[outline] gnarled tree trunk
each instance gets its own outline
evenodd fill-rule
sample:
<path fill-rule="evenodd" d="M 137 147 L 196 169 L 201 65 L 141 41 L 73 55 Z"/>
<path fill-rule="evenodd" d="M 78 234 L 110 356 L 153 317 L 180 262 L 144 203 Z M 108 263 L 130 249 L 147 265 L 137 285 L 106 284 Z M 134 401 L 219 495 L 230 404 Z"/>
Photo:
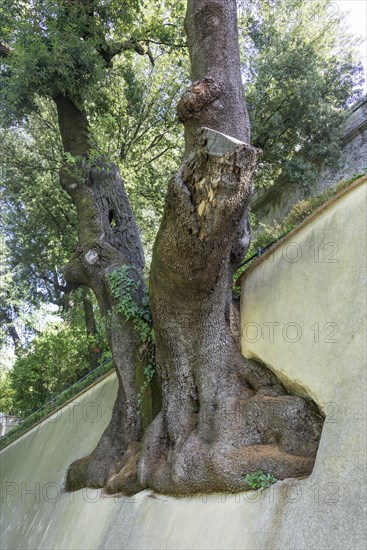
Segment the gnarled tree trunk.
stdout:
<path fill-rule="evenodd" d="M 314 463 L 322 422 L 317 410 L 309 400 L 289 395 L 273 374 L 261 365 L 245 360 L 240 353 L 238 313 L 232 301 L 233 274 L 249 243 L 248 211 L 252 188 L 251 183 L 258 153 L 249 143 L 249 126 L 240 73 L 235 0 L 189 0 L 185 24 L 188 38 L 194 83 L 184 95 L 178 107 L 178 116 L 185 126 L 186 148 L 185 160 L 169 188 L 163 219 L 155 244 L 150 279 L 151 306 L 156 334 L 156 364 L 162 387 L 163 408 L 146 433 L 139 465 L 140 483 L 161 492 L 187 494 L 246 488 L 243 477 L 246 473 L 263 470 L 281 478 L 309 474 Z"/>
<path fill-rule="evenodd" d="M 142 405 L 139 401 L 139 390 L 143 386 L 146 358 L 140 336 L 133 323 L 114 310 L 118 301 L 111 291 L 109 274 L 122 266 L 129 266 L 129 275 L 138 285 L 133 299 L 141 305 L 145 285 L 143 277 L 144 257 L 139 234 L 117 166 L 100 159 L 91 163 L 88 158 L 90 149 L 88 121 L 84 112 L 65 96 L 56 96 L 55 101 L 57 106 L 60 129 L 65 152 L 72 154 L 76 162 L 63 165 L 60 175 L 62 186 L 70 195 L 77 210 L 78 224 L 78 248 L 63 272 L 69 285 L 83 285 L 93 290 L 98 302 L 101 313 L 106 320 L 107 336 L 119 380 L 119 388 L 110 423 L 92 454 L 79 459 L 68 468 L 66 490 L 76 490 L 86 486 L 107 488 L 132 492 L 140 489 L 136 474 L 136 464 L 142 433 L 142 408 L 150 421 L 152 413 L 151 391 L 146 391 Z"/>

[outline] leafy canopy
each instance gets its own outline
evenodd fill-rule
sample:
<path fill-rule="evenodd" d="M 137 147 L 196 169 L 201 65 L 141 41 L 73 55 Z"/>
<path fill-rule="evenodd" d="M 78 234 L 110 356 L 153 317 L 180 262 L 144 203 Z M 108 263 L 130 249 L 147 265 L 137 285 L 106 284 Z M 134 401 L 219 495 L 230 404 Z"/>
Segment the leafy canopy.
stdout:
<path fill-rule="evenodd" d="M 346 107 L 361 96 L 361 68 L 356 50 L 357 39 L 347 31 L 341 13 L 330 10 L 330 0 L 254 0 L 241 3 L 240 18 L 244 76 L 254 145 L 264 151 L 256 183 L 259 187 L 270 185 L 280 176 L 300 185 L 309 185 L 316 181 L 318 168 L 322 162 L 335 163 L 340 151 L 339 127 L 346 115 Z"/>
<path fill-rule="evenodd" d="M 1 91 L 5 99 L 2 115 L 10 121 L 15 117 L 19 119 L 37 109 L 37 97 L 52 98 L 60 94 L 68 96 L 82 109 L 86 103 L 104 92 L 108 84 L 108 70 L 114 55 L 123 51 L 135 51 L 143 55 L 149 51 L 150 44 L 173 44 L 181 39 L 180 28 L 176 23 L 177 17 L 183 17 L 182 4 L 170 0 L 150 2 L 142 2 L 138 0 L 125 0 L 121 3 L 114 0 L 50 0 L 14 1 L 5 0 L 0 15 L 2 35 L 12 53 L 1 71 Z"/>
<path fill-rule="evenodd" d="M 13 368 L 9 373 L 10 386 L 13 393 L 13 402 L 12 411 L 24 418 L 39 408 L 49 400 L 78 380 L 90 371 L 88 360 L 88 350 L 87 341 L 83 327 L 64 323 L 60 325 L 51 326 L 46 330 L 33 339 L 28 349 L 16 361 Z"/>

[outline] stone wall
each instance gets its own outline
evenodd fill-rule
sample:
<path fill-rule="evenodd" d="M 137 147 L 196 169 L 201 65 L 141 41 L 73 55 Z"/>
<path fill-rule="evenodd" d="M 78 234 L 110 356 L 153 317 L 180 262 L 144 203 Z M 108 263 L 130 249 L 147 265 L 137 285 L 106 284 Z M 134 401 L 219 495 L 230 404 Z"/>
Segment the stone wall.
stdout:
<path fill-rule="evenodd" d="M 329 168 L 322 168 L 320 172 L 318 192 L 330 187 L 333 187 L 341 180 L 350 178 L 354 174 L 358 173 L 363 169 L 367 167 L 367 93 L 362 99 L 350 108 L 349 112 L 349 116 L 344 126 L 342 141 L 342 155 L 340 161 L 335 167 Z"/>

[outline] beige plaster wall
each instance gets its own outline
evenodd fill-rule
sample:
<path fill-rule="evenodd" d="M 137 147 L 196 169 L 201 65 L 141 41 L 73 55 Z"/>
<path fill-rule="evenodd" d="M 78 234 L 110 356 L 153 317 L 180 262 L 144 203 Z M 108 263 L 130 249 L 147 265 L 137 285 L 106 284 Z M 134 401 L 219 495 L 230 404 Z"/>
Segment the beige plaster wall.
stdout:
<path fill-rule="evenodd" d="M 62 493 L 67 465 L 73 460 L 87 454 L 93 449 L 110 418 L 114 399 L 117 392 L 116 376 L 112 374 L 70 404 L 64 407 L 0 452 L 1 478 L 1 547 L 8 550 L 28 548 L 39 549 L 78 549 L 97 548 L 104 531 L 107 518 L 113 507 L 110 499 L 102 499 L 98 491 L 87 491 L 70 494 Z"/>
<path fill-rule="evenodd" d="M 72 460 L 91 451 L 108 422 L 117 388 L 115 375 L 111 375 L 12 444 L 1 452 L 1 548 L 8 550 L 23 549 L 168 549 L 325 550 L 338 549 L 361 550 L 365 548 L 366 534 L 364 519 L 365 505 L 365 336 L 365 230 L 366 190 L 364 185 L 350 191 L 292 237 L 302 251 L 301 259 L 294 261 L 297 246 L 278 248 L 270 259 L 265 258 L 243 279 L 242 321 L 244 354 L 264 360 L 289 386 L 313 397 L 326 413 L 326 420 L 314 471 L 308 479 L 279 481 L 268 490 L 231 495 L 217 495 L 182 498 L 165 497 L 144 491 L 131 498 L 104 497 L 99 490 L 91 490 L 68 494 L 62 492 L 66 469 Z M 319 261 L 315 262 L 314 251 L 308 248 L 319 242 Z M 270 323 L 274 323 L 274 338 L 267 337 Z M 317 329 L 319 323 L 319 342 L 314 341 Z M 257 341 L 259 326 L 264 336 Z M 292 344 L 298 330 L 302 336 Z"/>
<path fill-rule="evenodd" d="M 261 359 L 293 390 L 312 397 L 325 413 L 326 417 L 314 471 L 308 479 L 296 483 L 303 495 L 299 500 L 278 510 L 279 524 L 274 541 L 275 547 L 292 548 L 364 548 L 366 543 L 366 529 L 364 523 L 366 487 L 366 218 L 366 182 L 362 182 L 332 202 L 310 223 L 306 223 L 255 265 L 242 280 L 241 320 L 242 324 L 242 349 L 245 356 Z"/>

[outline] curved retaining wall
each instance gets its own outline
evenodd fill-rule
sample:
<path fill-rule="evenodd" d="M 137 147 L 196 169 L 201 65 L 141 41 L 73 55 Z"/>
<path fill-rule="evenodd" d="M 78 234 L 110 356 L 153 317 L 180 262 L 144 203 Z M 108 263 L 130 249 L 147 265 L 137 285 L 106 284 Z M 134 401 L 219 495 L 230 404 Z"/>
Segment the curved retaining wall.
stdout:
<path fill-rule="evenodd" d="M 254 264 L 242 279 L 241 321 L 242 325 L 242 349 L 245 356 L 262 360 L 272 369 L 289 388 L 300 394 L 311 396 L 323 411 L 326 417 L 314 470 L 310 477 L 297 483 L 297 499 L 277 508 L 278 527 L 273 543 L 275 548 L 346 549 L 360 549 L 366 546 L 365 514 L 366 510 L 366 258 L 366 176 L 327 203 Z"/>
<path fill-rule="evenodd" d="M 363 550 L 366 542 L 365 515 L 365 374 L 366 196 L 366 183 L 360 183 L 327 205 L 311 222 L 307 222 L 251 267 L 242 281 L 242 326 L 244 355 L 264 360 L 286 384 L 300 393 L 311 395 L 327 415 L 314 470 L 308 479 L 279 481 L 268 490 L 231 495 L 215 495 L 187 498 L 164 497 L 146 490 L 131 498 L 104 497 L 98 490 L 79 491 L 73 494 L 62 493 L 67 465 L 92 450 L 109 420 L 117 389 L 115 374 L 109 376 L 7 447 L 0 453 L 2 490 L 1 514 L 2 548 L 7 550 L 24 549 L 162 549 L 331 550 Z"/>

